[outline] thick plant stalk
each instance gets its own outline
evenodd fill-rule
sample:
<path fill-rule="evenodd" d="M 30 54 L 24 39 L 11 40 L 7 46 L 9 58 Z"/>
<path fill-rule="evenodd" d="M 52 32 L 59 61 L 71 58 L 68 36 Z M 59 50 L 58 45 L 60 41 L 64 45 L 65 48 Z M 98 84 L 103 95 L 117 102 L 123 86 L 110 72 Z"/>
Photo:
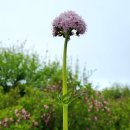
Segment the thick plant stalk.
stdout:
<path fill-rule="evenodd" d="M 67 57 L 67 49 L 68 35 L 67 37 L 66 35 L 64 44 L 63 59 L 63 63 L 62 74 L 63 78 L 62 76 L 63 80 L 63 87 L 62 92 L 63 90 L 63 96 L 67 94 L 67 68 L 66 63 L 67 65 L 66 61 Z M 68 104 L 64 104 L 63 102 L 63 130 L 68 130 Z"/>
<path fill-rule="evenodd" d="M 77 14 L 73 11 L 67 11 L 69 12 L 65 12 L 61 14 L 57 17 L 54 20 L 52 25 L 53 27 L 53 36 L 63 36 L 63 38 L 65 38 L 64 48 L 63 55 L 63 66 L 62 70 L 63 76 L 62 78 L 63 82 L 63 89 L 62 87 L 63 95 L 62 101 L 63 105 L 63 130 L 68 130 L 68 104 L 70 103 L 70 99 L 68 95 L 66 94 L 68 94 L 67 89 L 67 71 L 66 62 L 67 56 L 66 58 L 67 52 L 67 43 L 69 39 L 70 41 L 70 37 L 74 35 L 79 36 L 81 35 L 79 34 L 84 34 L 86 30 L 86 26 L 87 26 L 83 19 L 82 18 L 82 17 Z M 64 101 L 65 96 L 66 98 Z M 75 32 L 72 31 L 75 30 Z"/>

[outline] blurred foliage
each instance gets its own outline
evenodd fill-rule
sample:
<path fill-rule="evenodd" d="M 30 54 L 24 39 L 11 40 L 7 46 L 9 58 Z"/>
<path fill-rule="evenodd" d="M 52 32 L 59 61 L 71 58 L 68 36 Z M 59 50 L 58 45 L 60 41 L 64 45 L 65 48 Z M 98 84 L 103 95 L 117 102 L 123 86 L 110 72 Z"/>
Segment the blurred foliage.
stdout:
<path fill-rule="evenodd" d="M 23 48 L 19 47 L 12 47 L 10 48 L 0 48 L 0 86 L 2 86 L 4 90 L 4 92 L 8 92 L 11 88 L 19 87 L 21 90 L 21 95 L 25 94 L 24 93 L 24 87 L 29 86 L 36 87 L 42 89 L 47 89 L 61 91 L 62 81 L 62 68 L 58 60 L 52 62 L 44 61 L 41 62 L 39 59 L 38 55 L 35 53 L 36 54 L 30 53 L 32 54 L 27 53 Z M 68 67 L 68 84 L 69 88 L 74 89 L 76 89 L 76 87 L 81 87 L 82 85 L 80 77 L 78 68 L 75 69 L 75 71 L 74 73 L 71 67 Z M 78 65 L 77 63 L 77 65 L 76 68 Z M 86 78 L 88 77 L 83 77 Z"/>
<path fill-rule="evenodd" d="M 11 47 L 13 48 L 1 48 L 0 51 L 0 130 L 62 130 L 62 105 L 59 101 L 59 96 L 61 95 L 62 77 L 62 71 L 60 63 L 57 60 L 52 62 L 48 61 L 40 61 L 38 54 L 30 54 L 24 51 L 20 48 Z M 105 88 L 104 90 L 100 91 L 94 89 L 91 83 L 88 82 L 88 78 L 86 74 L 84 68 L 83 75 L 81 75 L 79 69 L 78 64 L 76 64 L 75 71 L 73 71 L 70 65 L 67 70 L 68 74 L 68 83 L 70 98 L 71 96 L 75 97 L 75 100 L 69 104 L 69 130 L 76 130 L 130 130 L 130 91 L 129 86 L 123 86 L 119 84 L 114 84 L 109 88 Z"/>
<path fill-rule="evenodd" d="M 28 84 L 30 84 L 33 80 L 35 73 L 37 73 L 39 66 L 40 66 L 39 61 L 37 55 L 31 54 L 33 55 L 24 54 L 22 48 L 10 47 L 12 48 L 0 48 L 0 84 L 4 89 L 5 92 L 8 92 L 10 88 L 13 88 L 17 86 L 20 86 L 25 83 Z"/>
<path fill-rule="evenodd" d="M 113 99 L 119 99 L 125 97 L 130 97 L 130 90 L 129 86 L 125 85 L 122 85 L 118 83 L 114 83 L 110 88 L 105 88 L 103 91 L 104 94 L 106 98 Z"/>
<path fill-rule="evenodd" d="M 21 97 L 19 96 L 19 92 L 16 88 L 12 88 L 10 92 L 5 94 L 1 90 L 0 95 L 0 100 L 2 101 L 0 105 L 0 130 L 10 130 L 14 129 L 19 130 L 25 129 L 26 130 L 61 130 L 62 128 L 62 104 L 60 104 L 57 100 L 57 96 L 58 92 L 54 91 L 43 91 L 38 88 L 26 87 L 25 90 L 25 95 Z M 110 95 L 109 89 L 105 90 L 105 95 L 103 91 L 98 91 L 93 89 L 91 84 L 88 84 L 83 87 L 75 92 L 82 95 L 76 100 L 69 105 L 69 129 L 82 130 L 86 129 L 87 130 L 101 130 L 99 129 L 106 130 L 129 130 L 130 128 L 130 98 L 129 96 L 125 96 L 121 98 L 116 99 L 112 98 L 106 98 L 107 92 L 107 90 Z M 16 98 L 12 95 L 14 94 L 17 98 Z M 129 88 L 128 90 L 127 88 L 128 92 L 130 92 Z M 121 90 L 123 89 L 122 87 Z"/>

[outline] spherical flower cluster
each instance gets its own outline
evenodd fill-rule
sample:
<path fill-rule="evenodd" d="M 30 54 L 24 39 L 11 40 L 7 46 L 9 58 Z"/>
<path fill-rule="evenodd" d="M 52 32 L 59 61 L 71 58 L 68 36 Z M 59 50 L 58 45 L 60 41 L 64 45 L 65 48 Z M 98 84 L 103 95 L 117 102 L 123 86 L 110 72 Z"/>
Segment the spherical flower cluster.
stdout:
<path fill-rule="evenodd" d="M 78 37 L 80 34 L 84 34 L 86 30 L 87 25 L 86 24 L 82 18 L 82 17 L 77 14 L 76 13 L 72 11 L 67 11 L 69 12 L 65 12 L 59 15 L 59 17 L 56 17 L 53 22 L 52 24 L 53 26 L 53 36 L 61 36 L 65 37 L 66 34 L 69 34 L 70 36 L 74 34 L 73 30 L 77 31 L 75 32 Z"/>

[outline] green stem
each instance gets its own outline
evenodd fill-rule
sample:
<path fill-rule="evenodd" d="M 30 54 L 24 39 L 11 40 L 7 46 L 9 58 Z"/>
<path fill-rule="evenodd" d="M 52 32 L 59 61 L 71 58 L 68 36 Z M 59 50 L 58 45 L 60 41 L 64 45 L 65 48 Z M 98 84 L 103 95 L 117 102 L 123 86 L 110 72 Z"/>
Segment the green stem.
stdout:
<path fill-rule="evenodd" d="M 63 78 L 62 76 L 63 80 L 63 89 L 62 92 L 63 90 L 63 95 L 67 94 L 67 70 L 66 66 L 67 52 L 67 47 L 68 37 L 66 34 L 64 45 L 63 60 L 63 66 L 62 70 L 63 76 L 62 74 Z M 63 130 L 68 130 L 68 104 L 63 104 Z"/>
<path fill-rule="evenodd" d="M 63 104 L 63 130 L 68 130 L 68 104 Z"/>

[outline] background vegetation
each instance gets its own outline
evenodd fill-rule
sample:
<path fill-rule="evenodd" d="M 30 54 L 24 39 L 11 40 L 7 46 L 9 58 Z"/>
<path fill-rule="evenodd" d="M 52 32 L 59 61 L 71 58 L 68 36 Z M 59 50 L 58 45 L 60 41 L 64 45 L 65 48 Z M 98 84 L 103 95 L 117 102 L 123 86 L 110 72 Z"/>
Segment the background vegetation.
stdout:
<path fill-rule="evenodd" d="M 48 60 L 49 61 L 40 61 L 38 54 L 30 54 L 28 53 L 20 47 L 12 47 L 10 48 L 0 48 L 0 130 L 62 130 L 62 106 L 60 102 L 61 97 L 62 75 L 62 71 L 60 63 L 56 60 L 52 62 Z M 111 88 L 107 88 L 101 91 L 94 89 L 91 83 L 88 82 L 88 78 L 85 71 L 83 71 L 83 76 L 79 71 L 77 63 L 76 66 L 75 71 L 73 71 L 71 66 L 68 67 L 68 82 L 69 90 L 74 92 L 69 94 L 72 95 L 77 98 L 77 99 L 70 104 L 69 109 L 69 129 L 72 130 L 130 130 L 130 90 L 128 86 L 121 86 L 118 84 L 114 84 Z"/>

